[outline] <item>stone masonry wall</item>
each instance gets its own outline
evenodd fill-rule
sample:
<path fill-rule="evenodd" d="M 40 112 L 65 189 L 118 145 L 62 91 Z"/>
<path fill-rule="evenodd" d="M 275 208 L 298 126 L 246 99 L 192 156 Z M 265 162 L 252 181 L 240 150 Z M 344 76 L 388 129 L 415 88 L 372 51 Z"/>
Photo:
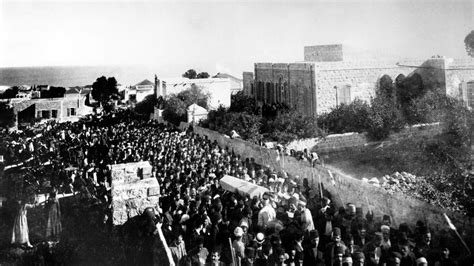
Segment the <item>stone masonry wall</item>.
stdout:
<path fill-rule="evenodd" d="M 243 72 L 243 90 L 245 95 L 251 95 L 251 86 L 253 82 L 254 78 L 254 76 L 253 72 Z"/>
<path fill-rule="evenodd" d="M 157 208 L 158 206 L 160 189 L 157 179 L 152 176 L 152 167 L 148 161 L 142 162 L 111 165 L 112 185 L 112 207 L 113 225 L 119 225 L 124 224 L 128 219 L 142 213 L 145 208 L 150 207 Z"/>
<path fill-rule="evenodd" d="M 363 207 L 365 212 L 370 208 L 378 218 L 384 214 L 388 214 L 392 216 L 393 223 L 396 227 L 401 223 L 405 222 L 413 226 L 417 220 L 428 221 L 431 228 L 437 230 L 446 229 L 447 225 L 442 214 L 447 211 L 442 209 L 400 193 L 390 194 L 385 190 L 363 182 L 360 180 L 334 172 L 330 174 L 328 169 L 321 166 L 313 168 L 291 157 L 286 156 L 277 161 L 277 155 L 275 151 L 267 149 L 239 139 L 230 139 L 225 137 L 217 132 L 207 129 L 199 127 L 194 127 L 194 132 L 200 135 L 206 136 L 212 141 L 216 141 L 223 147 L 229 147 L 244 158 L 254 158 L 257 163 L 274 167 L 278 171 L 286 171 L 292 176 L 300 176 L 298 182 L 302 184 L 302 178 L 308 178 L 310 184 L 314 189 L 318 189 L 318 183 L 321 182 L 322 186 L 331 194 L 333 201 L 339 204 L 354 203 L 358 206 Z M 473 233 L 472 225 L 466 222 L 466 217 L 458 213 L 446 212 L 458 229 L 465 230 L 469 233 Z M 181 128 L 185 128 L 186 124 L 182 123 Z"/>
<path fill-rule="evenodd" d="M 265 100 L 270 103 L 275 101 L 275 99 L 297 109 L 300 112 L 307 115 L 316 115 L 316 95 L 314 77 L 314 63 L 294 63 L 290 64 L 284 63 L 255 63 L 255 84 L 257 84 L 256 90 L 264 90 Z M 268 93 L 265 89 L 268 84 L 276 89 L 271 91 L 276 95 L 267 95 Z M 258 83 L 262 83 L 263 87 L 258 87 Z M 277 94 L 281 93 L 281 97 L 277 96 Z"/>
<path fill-rule="evenodd" d="M 332 45 L 326 45 L 304 46 L 304 61 L 310 61 L 320 62 L 343 61 L 343 48 L 342 44 L 334 44 Z"/>
<path fill-rule="evenodd" d="M 362 133 L 350 132 L 351 133 L 335 134 L 328 135 L 324 138 L 314 138 L 297 140 L 293 141 L 287 145 L 287 149 L 293 149 L 297 151 L 302 151 L 305 149 L 319 153 L 325 153 L 343 151 L 351 148 L 362 147 L 370 143 L 370 139 L 368 138 L 366 133 Z M 439 123 L 435 123 L 431 124 L 422 124 L 403 129 L 400 132 L 392 133 L 386 141 L 396 141 L 409 138 L 416 138 L 431 137 L 440 134 L 442 129 Z"/>
<path fill-rule="evenodd" d="M 317 102 L 317 110 L 318 114 L 330 112 L 336 105 L 336 91 L 333 86 L 336 86 L 340 88 L 347 85 L 351 86 L 351 100 L 359 99 L 370 102 L 370 98 L 375 96 L 376 89 L 378 88 L 378 82 L 383 75 L 389 75 L 394 80 L 400 74 L 408 75 L 413 69 L 402 67 L 397 67 L 395 63 L 386 65 L 372 65 L 368 63 L 364 66 L 356 66 L 349 62 L 340 62 L 336 68 L 330 69 L 318 69 L 316 72 Z"/>

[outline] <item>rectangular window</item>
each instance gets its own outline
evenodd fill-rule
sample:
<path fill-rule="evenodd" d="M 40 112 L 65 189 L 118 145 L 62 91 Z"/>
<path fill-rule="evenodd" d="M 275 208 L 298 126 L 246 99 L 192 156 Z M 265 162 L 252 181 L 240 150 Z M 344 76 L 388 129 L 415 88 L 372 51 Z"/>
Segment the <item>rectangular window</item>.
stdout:
<path fill-rule="evenodd" d="M 349 85 L 345 85 L 337 87 L 337 105 L 344 104 L 350 104 L 351 102 L 351 86 Z"/>
<path fill-rule="evenodd" d="M 42 118 L 42 112 L 41 111 L 37 111 L 36 116 L 38 118 Z"/>
<path fill-rule="evenodd" d="M 48 110 L 43 110 L 42 113 L 42 118 L 44 118 L 49 119 L 50 117 L 50 111 Z"/>
<path fill-rule="evenodd" d="M 474 108 L 474 82 L 468 82 L 467 85 L 467 105 L 472 108 Z"/>
<path fill-rule="evenodd" d="M 67 108 L 67 116 L 75 116 L 76 114 L 76 109 L 74 108 Z"/>
<path fill-rule="evenodd" d="M 57 118 L 58 116 L 58 110 L 52 110 L 52 114 L 51 112 L 52 118 Z"/>

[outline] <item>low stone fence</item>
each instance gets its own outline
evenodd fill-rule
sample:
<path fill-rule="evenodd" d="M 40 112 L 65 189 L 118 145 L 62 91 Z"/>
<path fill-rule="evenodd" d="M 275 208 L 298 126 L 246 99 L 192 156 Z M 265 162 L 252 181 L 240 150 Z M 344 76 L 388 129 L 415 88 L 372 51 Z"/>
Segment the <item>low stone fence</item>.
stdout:
<path fill-rule="evenodd" d="M 148 161 L 142 162 L 111 165 L 112 186 L 111 190 L 112 198 L 112 209 L 113 225 L 122 225 L 130 218 L 142 213 L 145 208 L 150 207 L 157 208 L 158 206 L 160 189 L 157 179 L 152 176 L 152 167 Z"/>
<path fill-rule="evenodd" d="M 371 140 L 368 138 L 367 133 L 363 133 L 349 132 L 351 133 L 335 134 L 328 135 L 324 138 L 316 138 L 296 140 L 288 144 L 286 148 L 301 151 L 306 149 L 320 153 L 325 153 L 343 151 L 351 148 L 362 147 L 371 143 Z M 389 137 L 386 141 L 397 141 L 409 138 L 417 138 L 432 137 L 443 132 L 440 123 L 433 123 L 431 124 L 421 124 L 412 126 L 393 133 Z"/>
<path fill-rule="evenodd" d="M 288 156 L 282 157 L 278 160 L 276 151 L 267 149 L 240 139 L 230 139 L 217 132 L 196 126 L 194 126 L 194 132 L 200 135 L 205 136 L 212 141 L 217 141 L 217 143 L 223 147 L 229 147 L 244 158 L 254 158 L 256 163 L 273 167 L 278 171 L 286 171 L 292 176 L 299 176 L 298 182 L 302 185 L 302 179 L 307 178 L 311 186 L 315 189 L 319 191 L 319 182 L 331 195 L 333 200 L 337 205 L 341 206 L 348 203 L 354 203 L 356 206 L 364 208 L 364 212 L 371 209 L 377 217 L 387 214 L 391 216 L 395 227 L 401 223 L 405 223 L 413 225 L 417 220 L 428 221 L 431 228 L 438 230 L 447 228 L 447 224 L 442 214 L 447 213 L 457 227 L 463 230 L 473 233 L 472 225 L 467 222 L 467 218 L 461 214 L 453 212 L 449 212 L 445 210 L 401 193 L 389 194 L 386 190 L 369 184 L 321 166 L 311 167 L 309 165 Z M 182 123 L 179 128 L 185 129 L 188 124 Z"/>

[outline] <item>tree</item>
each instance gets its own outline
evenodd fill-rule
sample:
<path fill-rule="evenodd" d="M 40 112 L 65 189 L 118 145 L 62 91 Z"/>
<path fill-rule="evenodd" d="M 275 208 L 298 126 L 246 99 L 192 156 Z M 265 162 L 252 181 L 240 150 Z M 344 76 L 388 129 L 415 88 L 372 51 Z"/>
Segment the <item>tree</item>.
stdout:
<path fill-rule="evenodd" d="M 263 130 L 264 135 L 267 132 L 272 140 L 282 143 L 286 143 L 296 139 L 313 138 L 325 135 L 323 131 L 318 128 L 317 121 L 316 117 L 302 115 L 295 110 L 290 111 L 282 114 L 277 115 L 274 119 L 268 121 Z"/>
<path fill-rule="evenodd" d="M 240 91 L 235 94 L 231 95 L 231 105 L 229 109 L 229 112 L 245 112 L 250 114 L 254 114 L 257 110 L 257 104 L 254 98 L 250 96 L 245 95 L 243 91 Z"/>
<path fill-rule="evenodd" d="M 208 105 L 208 101 L 210 97 L 210 93 L 205 93 L 197 86 L 194 83 L 190 88 L 181 92 L 176 95 L 172 95 L 165 101 L 164 105 L 163 118 L 167 121 L 173 123 L 177 125 L 182 121 L 186 121 L 187 117 L 187 107 L 195 103 L 200 106 L 207 109 Z"/>
<path fill-rule="evenodd" d="M 208 78 L 211 76 L 206 72 L 202 72 L 198 74 L 197 77 L 199 79 L 204 78 Z"/>
<path fill-rule="evenodd" d="M 19 90 L 17 86 L 14 86 L 6 90 L 1 94 L 0 95 L 0 99 L 5 99 L 16 98 L 17 95 Z"/>
<path fill-rule="evenodd" d="M 379 95 L 387 99 L 391 100 L 395 102 L 396 98 L 396 89 L 394 84 L 393 81 L 390 76 L 386 75 L 383 75 L 379 82 L 379 90 L 377 91 Z"/>
<path fill-rule="evenodd" d="M 210 98 L 210 93 L 206 93 L 198 86 L 192 83 L 191 88 L 190 88 L 181 92 L 177 94 L 177 97 L 183 101 L 184 102 L 186 106 L 188 106 L 195 103 L 202 107 L 206 109 L 208 108 L 208 102 Z"/>
<path fill-rule="evenodd" d="M 92 90 L 91 92 L 93 99 L 101 103 L 104 108 L 107 109 L 111 107 L 111 100 L 120 98 L 117 87 L 117 80 L 113 77 L 106 78 L 104 75 L 95 81 L 92 86 Z"/>
<path fill-rule="evenodd" d="M 318 126 L 323 129 L 331 133 L 361 132 L 365 132 L 367 130 L 369 122 L 369 115 L 371 111 L 371 108 L 367 102 L 357 99 L 349 104 L 341 104 L 332 109 L 331 112 L 322 115 L 318 117 Z"/>
<path fill-rule="evenodd" d="M 395 130 L 403 128 L 405 122 L 403 118 L 402 112 L 398 109 L 395 103 L 388 101 L 382 97 L 377 97 L 372 100 L 371 105 L 370 112 L 368 118 L 368 127 L 367 131 L 370 138 L 374 140 L 381 140 L 389 136 L 391 130 Z"/>
<path fill-rule="evenodd" d="M 474 30 L 473 30 L 466 36 L 464 40 L 466 51 L 469 56 L 474 57 Z"/>
<path fill-rule="evenodd" d="M 182 76 L 186 78 L 192 79 L 196 79 L 197 75 L 197 72 L 193 69 L 189 69 L 189 70 L 185 72 Z"/>
<path fill-rule="evenodd" d="M 15 121 L 15 116 L 13 108 L 8 105 L 8 104 L 4 102 L 0 102 L 0 127 L 10 127 L 14 125 Z"/>
<path fill-rule="evenodd" d="M 175 95 L 172 95 L 165 101 L 163 113 L 163 118 L 167 121 L 176 125 L 178 125 L 182 121 L 186 121 L 187 110 L 186 109 L 187 107 L 184 101 L 179 98 Z"/>
<path fill-rule="evenodd" d="M 214 130 L 224 134 L 230 134 L 231 130 L 236 130 L 241 137 L 246 140 L 256 143 L 258 143 L 262 136 L 260 133 L 260 130 L 262 123 L 261 117 L 254 115 L 242 112 L 228 112 L 225 108 L 221 106 L 217 110 L 213 110 L 209 112 L 207 119 L 200 122 L 200 126 Z"/>
<path fill-rule="evenodd" d="M 135 105 L 135 110 L 137 113 L 144 114 L 149 114 L 154 112 L 154 107 L 158 104 L 158 100 L 154 94 L 150 94 L 152 95 L 147 95 L 143 100 Z"/>

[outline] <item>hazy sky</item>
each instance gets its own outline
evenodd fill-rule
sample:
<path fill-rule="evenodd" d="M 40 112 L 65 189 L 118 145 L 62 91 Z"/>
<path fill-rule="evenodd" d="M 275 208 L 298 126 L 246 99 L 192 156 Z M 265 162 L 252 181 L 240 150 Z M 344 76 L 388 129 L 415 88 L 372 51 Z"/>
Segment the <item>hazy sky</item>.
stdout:
<path fill-rule="evenodd" d="M 464 38 L 474 27 L 474 0 L 386 1 L 321 0 L 303 1 L 101 1 L 16 1 L 0 0 L 0 67 L 21 66 L 77 65 L 147 65 L 166 75 L 179 75 L 190 67 L 212 74 L 219 71 L 241 76 L 242 71 L 253 70 L 253 62 L 294 62 L 303 60 L 303 49 L 304 45 L 342 43 L 356 49 L 381 52 L 396 56 L 424 58 L 434 55 L 444 55 L 450 57 L 465 57 Z"/>

